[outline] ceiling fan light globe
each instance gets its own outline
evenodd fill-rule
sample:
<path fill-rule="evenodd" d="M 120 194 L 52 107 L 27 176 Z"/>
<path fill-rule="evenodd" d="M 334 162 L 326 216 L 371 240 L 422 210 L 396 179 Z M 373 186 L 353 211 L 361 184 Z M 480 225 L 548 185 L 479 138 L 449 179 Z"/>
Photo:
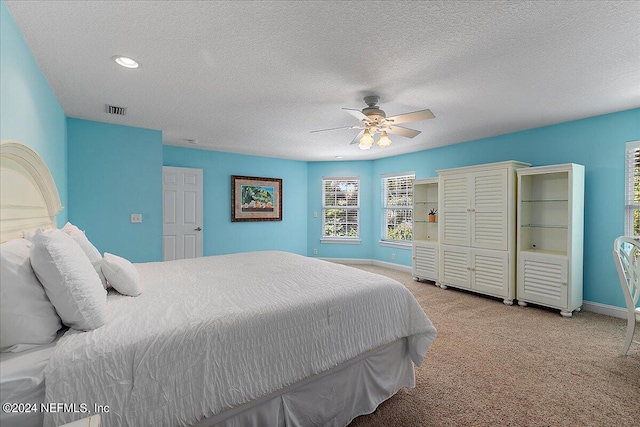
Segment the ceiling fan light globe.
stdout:
<path fill-rule="evenodd" d="M 383 148 L 388 147 L 390 146 L 392 141 L 391 141 L 386 132 L 383 131 L 377 143 L 379 147 Z"/>
<path fill-rule="evenodd" d="M 360 149 L 366 150 L 371 148 L 373 144 L 373 139 L 374 138 L 370 137 L 367 139 L 365 139 L 364 137 L 360 139 L 359 144 Z"/>
<path fill-rule="evenodd" d="M 363 149 L 367 149 L 371 147 L 374 141 L 374 139 L 369 130 L 370 129 L 365 129 L 363 135 L 360 139 L 359 142 L 359 146 Z M 365 146 L 368 148 L 363 148 L 361 147 Z"/>

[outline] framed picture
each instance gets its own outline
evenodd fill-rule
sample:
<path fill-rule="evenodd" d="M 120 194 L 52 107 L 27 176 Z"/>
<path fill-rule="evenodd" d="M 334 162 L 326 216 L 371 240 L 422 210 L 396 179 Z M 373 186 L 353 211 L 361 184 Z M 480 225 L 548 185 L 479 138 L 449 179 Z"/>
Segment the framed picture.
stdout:
<path fill-rule="evenodd" d="M 282 221 L 282 179 L 278 178 L 270 178 L 239 176 L 232 175 L 232 189 L 231 194 L 232 222 L 249 221 Z"/>

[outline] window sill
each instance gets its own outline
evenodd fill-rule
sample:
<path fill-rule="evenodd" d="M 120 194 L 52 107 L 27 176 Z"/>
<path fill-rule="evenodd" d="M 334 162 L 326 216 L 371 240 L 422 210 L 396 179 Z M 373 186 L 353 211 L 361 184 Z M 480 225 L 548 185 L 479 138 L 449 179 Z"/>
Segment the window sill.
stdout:
<path fill-rule="evenodd" d="M 322 243 L 335 244 L 360 244 L 361 240 L 358 238 L 338 238 L 324 237 L 326 238 L 321 238 L 320 242 Z"/>
<path fill-rule="evenodd" d="M 412 249 L 412 242 L 400 242 L 386 241 L 382 240 L 378 242 L 380 246 L 389 247 L 399 248 L 408 249 Z"/>

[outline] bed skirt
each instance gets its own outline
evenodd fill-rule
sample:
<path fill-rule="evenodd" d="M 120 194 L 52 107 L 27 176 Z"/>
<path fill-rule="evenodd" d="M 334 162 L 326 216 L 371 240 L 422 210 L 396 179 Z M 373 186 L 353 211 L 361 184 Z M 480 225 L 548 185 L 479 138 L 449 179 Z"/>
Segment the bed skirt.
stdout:
<path fill-rule="evenodd" d="M 409 355 L 407 338 L 402 338 L 384 346 L 374 349 L 330 370 L 294 384 L 262 398 L 223 412 L 211 418 L 201 420 L 195 427 L 205 427 L 218 426 L 223 427 L 268 426 L 345 426 L 358 416 L 374 412 L 378 405 L 396 393 L 402 388 L 415 386 L 414 366 Z"/>

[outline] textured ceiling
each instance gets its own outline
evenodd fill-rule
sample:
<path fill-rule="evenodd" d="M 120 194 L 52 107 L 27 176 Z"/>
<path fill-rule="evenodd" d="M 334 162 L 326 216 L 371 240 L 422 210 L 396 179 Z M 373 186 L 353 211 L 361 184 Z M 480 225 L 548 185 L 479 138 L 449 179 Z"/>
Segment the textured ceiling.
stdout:
<path fill-rule="evenodd" d="M 339 155 L 348 160 L 380 158 L 592 116 L 640 107 L 640 1 L 557 1 L 534 2 L 466 1 L 426 2 L 382 1 L 216 2 L 188 1 L 5 1 L 67 116 L 162 130 L 164 144 L 187 145 L 185 138 L 198 140 L 197 148 L 302 160 L 333 160 Z M 359 124 L 341 108 L 365 108 L 362 97 L 371 94 L 380 95 L 380 106 L 389 116 L 429 108 L 437 118 L 405 125 L 423 132 L 413 139 L 394 136 L 391 148 L 362 151 L 349 143 L 358 130 L 339 130 L 313 134 L 312 130 Z M 143 64 L 138 70 L 123 69 L 110 59 L 117 54 L 133 57 Z M 106 115 L 105 104 L 129 107 L 125 117 Z"/>

